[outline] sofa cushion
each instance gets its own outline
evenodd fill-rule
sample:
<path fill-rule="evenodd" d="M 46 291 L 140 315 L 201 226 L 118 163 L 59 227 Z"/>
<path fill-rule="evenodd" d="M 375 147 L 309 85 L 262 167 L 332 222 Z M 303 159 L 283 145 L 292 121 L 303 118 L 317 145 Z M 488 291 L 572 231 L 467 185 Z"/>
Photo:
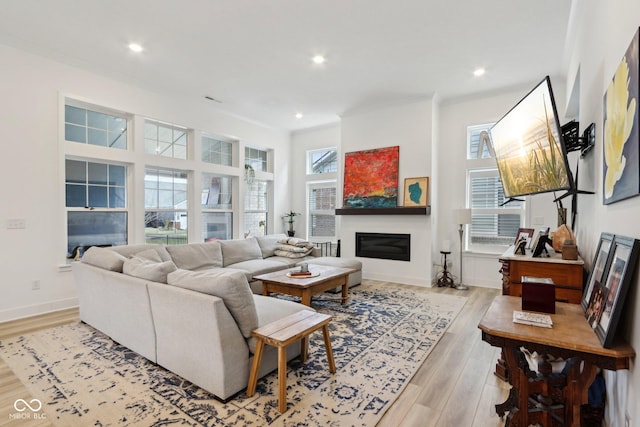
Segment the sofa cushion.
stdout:
<path fill-rule="evenodd" d="M 274 252 L 278 244 L 279 240 L 286 239 L 286 235 L 282 234 L 271 234 L 273 235 L 259 236 L 256 237 L 258 243 L 261 249 L 263 258 L 274 256 Z"/>
<path fill-rule="evenodd" d="M 281 262 L 272 260 L 270 259 L 257 259 L 244 261 L 228 266 L 231 268 L 244 271 L 247 280 L 251 281 L 254 276 L 281 270 L 288 268 L 288 264 Z"/>
<path fill-rule="evenodd" d="M 241 262 L 249 260 L 262 259 L 262 252 L 258 243 L 255 237 L 246 239 L 224 240 L 219 241 L 222 250 L 223 262 L 224 267 Z"/>
<path fill-rule="evenodd" d="M 92 246 L 83 254 L 82 262 L 111 271 L 118 272 L 122 272 L 124 262 L 127 258 L 119 253 L 107 248 Z"/>
<path fill-rule="evenodd" d="M 163 262 L 163 261 L 158 252 L 153 249 L 148 249 L 137 253 L 132 257 L 135 258 L 139 258 L 143 260 L 150 261 L 158 263 Z"/>
<path fill-rule="evenodd" d="M 180 245 L 173 245 L 165 247 L 178 268 L 188 270 L 200 270 L 219 267 L 223 267 L 222 254 L 220 244 L 216 241 L 204 243 L 195 243 Z"/>
<path fill-rule="evenodd" d="M 167 275 L 177 269 L 176 265 L 171 261 L 157 262 L 136 256 L 133 257 L 125 261 L 123 267 L 123 273 L 130 276 L 161 283 L 167 283 Z M 157 255 L 155 251 L 151 250 L 151 252 Z"/>
<path fill-rule="evenodd" d="M 168 275 L 168 284 L 219 297 L 224 301 L 225 305 L 235 320 L 241 332 L 245 338 L 249 338 L 252 331 L 258 327 L 258 317 L 252 293 L 246 278 L 241 272 L 220 269 L 196 272 L 179 269 Z"/>

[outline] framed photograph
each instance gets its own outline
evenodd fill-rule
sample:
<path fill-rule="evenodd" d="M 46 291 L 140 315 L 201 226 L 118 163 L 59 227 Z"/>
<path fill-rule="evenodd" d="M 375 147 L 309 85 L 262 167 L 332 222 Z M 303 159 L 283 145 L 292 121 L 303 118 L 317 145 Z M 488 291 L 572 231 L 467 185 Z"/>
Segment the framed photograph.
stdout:
<path fill-rule="evenodd" d="M 530 228 L 519 228 L 514 241 L 514 245 L 524 237 L 527 241 L 529 244 L 534 235 L 535 231 L 534 229 Z"/>
<path fill-rule="evenodd" d="M 606 296 L 606 289 L 601 285 L 599 281 L 596 281 L 592 289 L 591 297 L 588 304 L 587 308 L 585 312 L 588 322 L 593 329 L 596 329 L 601 317 L 604 307 Z"/>
<path fill-rule="evenodd" d="M 426 206 L 428 205 L 429 177 L 417 177 L 415 178 L 405 178 L 404 183 L 404 202 L 403 206 L 407 207 Z"/>
<path fill-rule="evenodd" d="M 592 293 L 596 282 L 602 284 L 605 277 L 606 271 L 609 266 L 609 260 L 610 250 L 614 236 L 613 234 L 607 233 L 601 233 L 600 238 L 592 266 L 592 270 L 587 283 L 581 302 L 583 309 L 586 311 L 590 303 Z"/>
<path fill-rule="evenodd" d="M 532 256 L 535 257 L 540 255 L 545 246 L 550 227 L 542 227 L 538 232 L 530 247 L 533 253 Z"/>
<path fill-rule="evenodd" d="M 612 251 L 610 264 L 606 276 L 606 281 L 603 282 L 605 290 L 604 308 L 599 321 L 595 327 L 595 331 L 604 347 L 609 348 L 612 346 L 618 322 L 620 318 L 626 295 L 631 282 L 638 256 L 640 241 L 636 239 L 615 235 L 610 251 Z"/>

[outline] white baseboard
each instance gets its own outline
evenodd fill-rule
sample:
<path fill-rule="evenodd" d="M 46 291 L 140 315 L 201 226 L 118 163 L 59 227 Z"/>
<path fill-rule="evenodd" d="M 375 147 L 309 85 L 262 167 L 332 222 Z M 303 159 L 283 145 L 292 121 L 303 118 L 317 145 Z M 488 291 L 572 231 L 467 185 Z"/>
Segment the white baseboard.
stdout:
<path fill-rule="evenodd" d="M 6 310 L 0 311 L 0 322 L 10 321 L 47 313 L 58 311 L 79 306 L 78 305 L 78 298 L 68 298 L 59 300 L 51 301 L 44 303 L 37 304 L 13 308 Z"/>

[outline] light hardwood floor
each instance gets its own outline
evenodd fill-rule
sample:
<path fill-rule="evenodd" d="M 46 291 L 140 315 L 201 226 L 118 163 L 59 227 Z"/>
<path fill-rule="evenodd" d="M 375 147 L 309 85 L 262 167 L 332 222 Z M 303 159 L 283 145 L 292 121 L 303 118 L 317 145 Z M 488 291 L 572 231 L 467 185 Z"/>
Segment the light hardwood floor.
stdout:
<path fill-rule="evenodd" d="M 467 303 L 403 392 L 378 424 L 381 427 L 427 427 L 431 426 L 454 427 L 501 427 L 505 423 L 495 415 L 494 405 L 505 400 L 508 393 L 508 385 L 496 377 L 493 373 L 499 350 L 482 341 L 477 325 L 493 298 L 499 294 L 499 290 L 472 287 L 467 292 L 448 288 L 431 288 L 432 291 L 469 297 Z M 71 309 L 10 322 L 0 323 L 0 340 L 67 323 L 78 322 L 78 309 Z M 5 414 L 14 413 L 13 405 L 17 398 L 29 401 L 32 397 L 6 364 L 0 358 L 0 426 L 21 424 L 15 421 L 11 423 Z M 47 420 L 38 421 L 30 420 L 28 427 L 42 427 L 51 425 Z"/>

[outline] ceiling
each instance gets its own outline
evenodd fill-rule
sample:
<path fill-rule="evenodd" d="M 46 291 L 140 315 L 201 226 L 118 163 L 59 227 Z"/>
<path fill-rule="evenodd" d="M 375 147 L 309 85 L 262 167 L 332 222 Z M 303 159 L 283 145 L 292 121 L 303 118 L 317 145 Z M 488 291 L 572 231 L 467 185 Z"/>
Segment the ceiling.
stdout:
<path fill-rule="evenodd" d="M 501 89 L 532 86 L 546 75 L 561 76 L 571 0 L 467 0 L 462 2 L 434 0 L 59 0 L 1 0 L 0 42 L 161 93 L 207 102 L 215 108 L 276 128 L 295 130 L 336 122 L 345 113 L 374 105 L 392 104 L 437 94 L 443 100 L 497 91 Z M 126 47 L 132 42 L 140 43 L 145 49 L 136 55 Z M 326 55 L 326 63 L 318 66 L 310 60 L 316 54 Z M 478 67 L 486 68 L 486 75 L 474 77 L 472 71 Z M 305 115 L 299 119 L 294 118 L 298 111 Z M 218 101 L 203 101 L 206 95 Z"/>

